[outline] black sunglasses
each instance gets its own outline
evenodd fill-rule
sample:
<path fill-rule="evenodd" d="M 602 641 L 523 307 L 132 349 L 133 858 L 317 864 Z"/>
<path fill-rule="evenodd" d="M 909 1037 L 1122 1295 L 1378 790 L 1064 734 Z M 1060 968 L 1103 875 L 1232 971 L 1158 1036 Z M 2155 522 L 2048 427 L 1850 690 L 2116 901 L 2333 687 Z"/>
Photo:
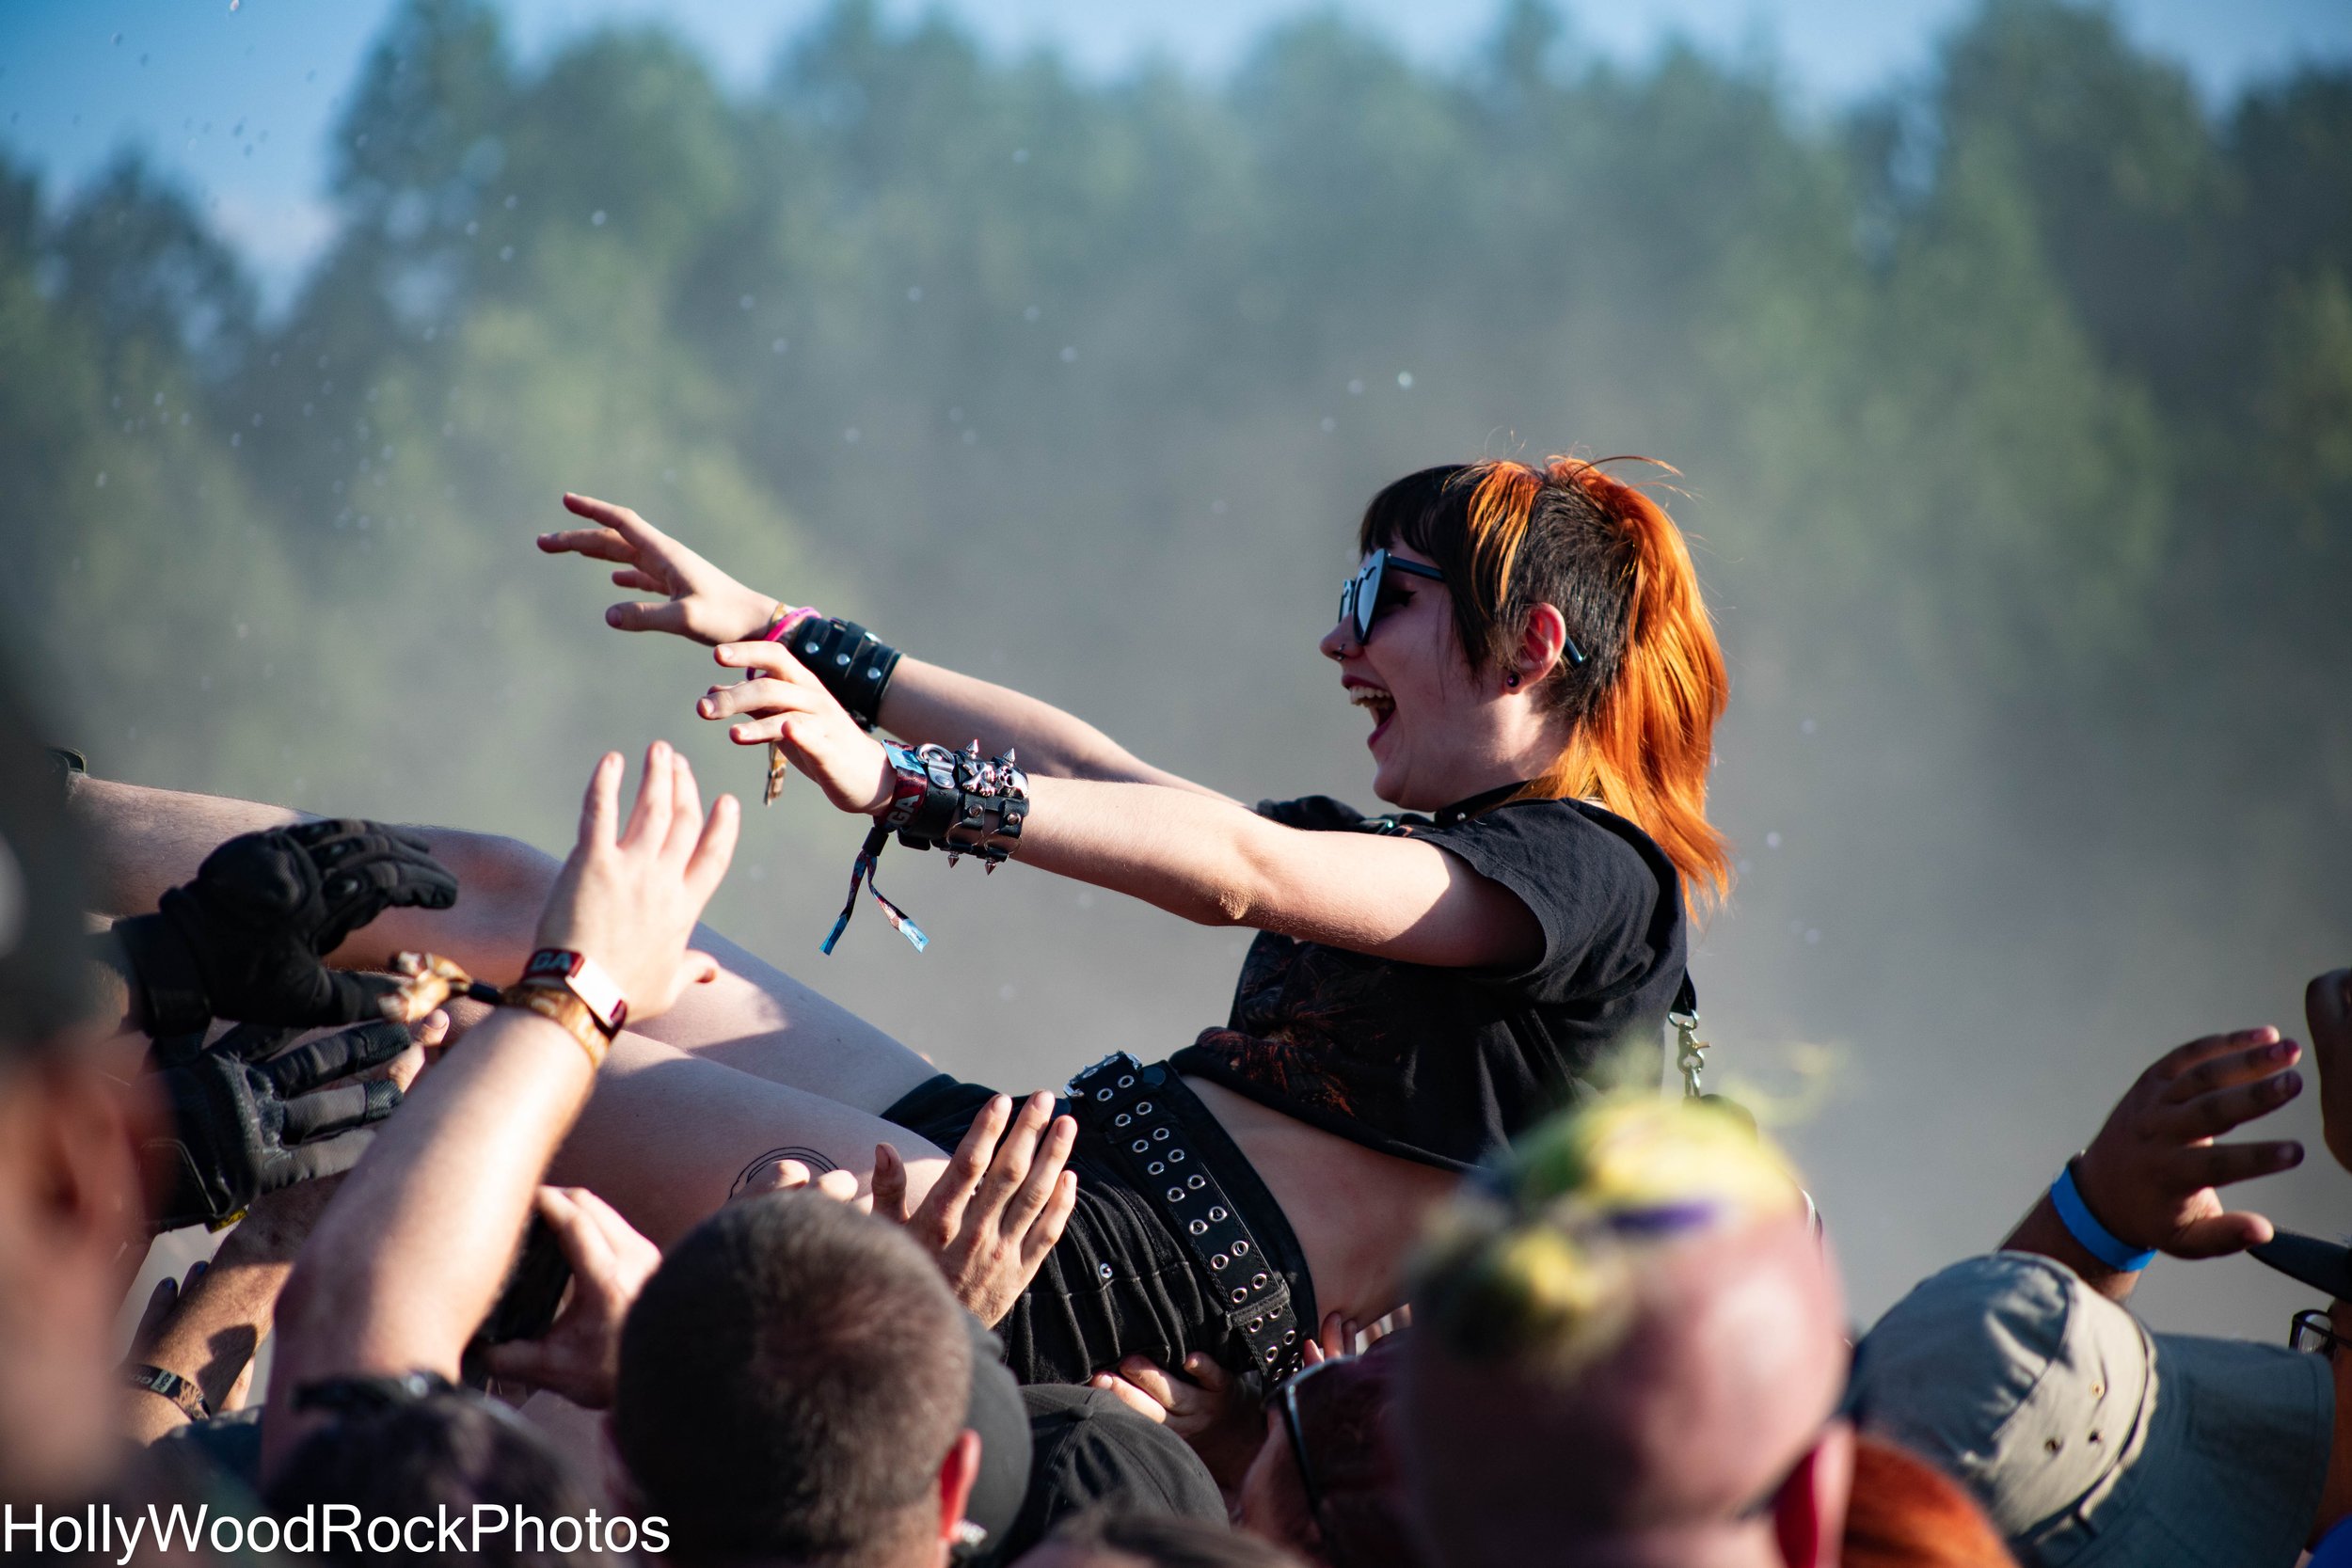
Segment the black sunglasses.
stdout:
<path fill-rule="evenodd" d="M 1444 583 L 1444 573 L 1434 567 L 1406 560 L 1384 548 L 1372 552 L 1358 571 L 1343 583 L 1338 619 L 1351 627 L 1359 645 L 1367 642 L 1379 611 L 1379 596 L 1385 574 L 1390 570 Z"/>
<path fill-rule="evenodd" d="M 2334 1331 L 2330 1313 L 2324 1309 L 2309 1309 L 2296 1313 L 2292 1321 L 2289 1346 L 2296 1351 L 2331 1355 L 2339 1348 L 2352 1348 L 2352 1342 Z"/>

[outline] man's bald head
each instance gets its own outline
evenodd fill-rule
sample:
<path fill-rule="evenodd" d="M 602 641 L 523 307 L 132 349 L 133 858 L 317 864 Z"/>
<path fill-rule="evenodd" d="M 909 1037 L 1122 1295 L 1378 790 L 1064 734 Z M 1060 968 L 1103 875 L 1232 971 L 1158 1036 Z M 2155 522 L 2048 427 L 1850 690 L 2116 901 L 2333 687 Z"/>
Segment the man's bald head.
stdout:
<path fill-rule="evenodd" d="M 1448 1565 L 1537 1560 L 1622 1563 L 1772 1560 L 1778 1532 L 1770 1504 L 1815 1449 L 1838 1400 L 1847 1363 L 1841 1287 L 1791 1178 L 1772 1151 L 1716 1112 L 1649 1102 L 1602 1108 L 1538 1131 L 1484 1195 L 1467 1198 L 1434 1248 L 1416 1298 L 1417 1331 L 1401 1407 L 1400 1442 L 1432 1548 Z"/>

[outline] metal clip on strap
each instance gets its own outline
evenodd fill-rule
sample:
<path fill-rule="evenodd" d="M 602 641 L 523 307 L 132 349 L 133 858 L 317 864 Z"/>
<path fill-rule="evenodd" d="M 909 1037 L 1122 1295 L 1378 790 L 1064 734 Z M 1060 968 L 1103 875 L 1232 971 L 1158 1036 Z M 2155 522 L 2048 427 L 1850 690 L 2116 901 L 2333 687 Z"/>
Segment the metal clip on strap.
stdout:
<path fill-rule="evenodd" d="M 1237 1338 L 1269 1387 L 1297 1369 L 1303 1355 L 1303 1343 L 1287 1277 L 1264 1251 L 1164 1101 L 1170 1071 L 1165 1065 L 1145 1068 L 1134 1056 L 1119 1052 L 1088 1069 L 1068 1085 L 1081 1125 L 1100 1128 L 1149 1202 L 1168 1219 L 1172 1232 L 1190 1253 Z"/>

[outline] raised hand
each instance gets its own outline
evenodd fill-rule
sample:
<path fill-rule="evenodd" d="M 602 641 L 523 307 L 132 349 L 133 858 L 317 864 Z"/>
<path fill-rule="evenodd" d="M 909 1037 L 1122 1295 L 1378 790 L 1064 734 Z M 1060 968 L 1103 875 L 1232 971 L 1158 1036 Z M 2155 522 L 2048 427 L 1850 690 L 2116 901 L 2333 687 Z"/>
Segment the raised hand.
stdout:
<path fill-rule="evenodd" d="M 607 624 L 623 630 L 668 632 L 706 643 L 716 643 L 755 636 L 787 607 L 747 587 L 645 521 L 635 511 L 568 492 L 562 500 L 567 510 L 599 526 L 553 531 L 537 536 L 537 548 L 548 554 L 573 553 L 619 564 L 612 578 L 615 586 L 663 594 L 667 603 L 625 602 L 607 609 Z"/>
<path fill-rule="evenodd" d="M 537 945 L 587 954 L 610 974 L 627 1000 L 632 1023 L 668 1010 L 689 984 L 709 981 L 717 974 L 716 959 L 685 946 L 696 921 L 728 868 L 739 828 L 739 808 L 734 797 L 723 794 L 705 816 L 691 768 L 666 743 L 656 740 L 648 749 L 637 799 L 626 824 L 620 820 L 616 798 L 624 766 L 617 752 L 600 758 L 587 789 L 577 845 L 557 876 L 538 927 Z"/>
<path fill-rule="evenodd" d="M 878 1145 L 872 1183 L 874 1213 L 900 1225 L 939 1261 L 958 1300 L 991 1327 L 1004 1319 L 1057 1243 L 1076 1201 L 1076 1176 L 1064 1169 L 1076 1137 L 1075 1120 L 1053 1116 L 1054 1096 L 1041 1091 L 1029 1099 L 1014 1117 L 1009 1098 L 998 1094 L 983 1107 L 921 1205 L 909 1210 L 905 1164 L 892 1146 Z"/>
<path fill-rule="evenodd" d="M 119 921 L 113 929 L 133 972 L 136 1022 L 159 1037 L 202 1030 L 215 1017 L 257 1024 L 300 1027 L 350 1022 L 377 1016 L 378 1001 L 398 986 L 387 977 L 328 971 L 322 958 L 390 907 L 449 908 L 458 896 L 455 877 L 433 859 L 421 839 L 378 823 L 342 818 L 232 837 L 206 857 L 193 881 L 165 893 L 158 912 Z"/>
<path fill-rule="evenodd" d="M 584 1189 L 542 1186 L 537 1192 L 537 1211 L 557 1235 L 571 1269 L 571 1286 L 557 1318 L 543 1338 L 488 1345 L 485 1363 L 493 1376 L 556 1393 L 585 1409 L 609 1408 L 615 1385 L 621 1328 L 630 1307 L 660 1261 L 660 1252 L 596 1195 Z"/>
<path fill-rule="evenodd" d="M 724 642 L 714 651 L 715 661 L 723 667 L 759 673 L 735 685 L 713 685 L 697 704 L 697 715 L 707 720 L 738 719 L 727 734 L 739 746 L 780 742 L 789 762 L 817 782 L 837 810 L 869 815 L 882 809 L 891 799 L 892 775 L 882 748 L 789 651 L 774 641 Z"/>
<path fill-rule="evenodd" d="M 2301 1091 L 2298 1044 L 2265 1027 L 2200 1038 L 2168 1053 L 2144 1071 L 2114 1109 L 2075 1168 L 2079 1193 L 2091 1212 L 2114 1236 L 2133 1246 L 2191 1259 L 2232 1254 L 2271 1238 L 2274 1227 L 2259 1213 L 2227 1211 L 2217 1188 L 2291 1168 L 2301 1162 L 2302 1146 L 2292 1140 L 2217 1144 L 2215 1139 L 2285 1105 Z"/>

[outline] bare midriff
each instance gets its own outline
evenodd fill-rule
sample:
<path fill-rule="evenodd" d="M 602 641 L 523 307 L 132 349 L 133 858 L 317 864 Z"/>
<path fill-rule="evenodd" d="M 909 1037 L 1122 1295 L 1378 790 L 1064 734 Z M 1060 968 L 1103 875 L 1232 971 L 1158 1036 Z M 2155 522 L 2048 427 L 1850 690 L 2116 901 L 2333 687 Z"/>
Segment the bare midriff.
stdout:
<path fill-rule="evenodd" d="M 1311 1277 L 1318 1315 L 1337 1310 L 1358 1323 L 1370 1323 L 1404 1303 L 1404 1269 L 1428 1212 L 1451 1193 L 1461 1179 L 1454 1173 L 1379 1152 L 1294 1118 L 1215 1083 L 1187 1075 L 1184 1080 L 1223 1126 L 1279 1205 L 1303 1252 Z"/>

